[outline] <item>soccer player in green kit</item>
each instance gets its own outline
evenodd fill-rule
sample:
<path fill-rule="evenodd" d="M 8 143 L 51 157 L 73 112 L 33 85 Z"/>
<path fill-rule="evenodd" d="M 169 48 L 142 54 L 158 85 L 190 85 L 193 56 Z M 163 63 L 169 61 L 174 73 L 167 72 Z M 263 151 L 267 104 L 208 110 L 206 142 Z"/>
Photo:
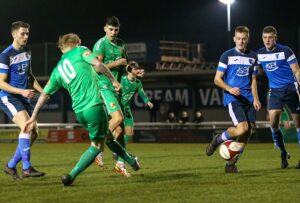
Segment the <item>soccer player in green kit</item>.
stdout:
<path fill-rule="evenodd" d="M 133 61 L 130 61 L 126 67 L 127 75 L 122 76 L 121 81 L 122 90 L 121 97 L 121 103 L 123 108 L 124 116 L 124 142 L 125 147 L 127 145 L 129 141 L 131 141 L 134 131 L 134 121 L 131 110 L 130 106 L 134 95 L 135 95 L 136 92 L 141 98 L 146 105 L 151 109 L 154 107 L 145 93 L 141 82 L 137 77 L 140 73 L 140 68 L 137 62 Z M 116 165 L 114 169 L 116 172 L 126 177 L 130 177 L 130 173 L 127 172 L 124 159 L 122 157 L 118 157 L 118 160 Z"/>
<path fill-rule="evenodd" d="M 96 54 L 98 54 L 98 59 L 102 62 L 109 68 L 116 79 L 120 82 L 122 76 L 124 72 L 124 68 L 127 63 L 125 48 L 124 42 L 120 39 L 117 36 L 119 32 L 120 24 L 118 18 L 113 16 L 107 18 L 104 28 L 106 35 L 97 41 L 94 46 L 93 51 Z M 104 75 L 99 75 L 100 81 L 99 79 L 100 93 L 104 101 L 105 106 L 108 114 L 110 115 L 109 128 L 113 134 L 116 140 L 122 132 L 121 125 L 123 121 L 124 117 L 119 103 L 120 101 L 120 97 L 114 89 L 111 82 Z M 100 153 L 95 160 L 96 164 L 103 167 L 102 153 Z"/>
<path fill-rule="evenodd" d="M 25 125 L 24 131 L 28 132 L 32 130 L 35 124 L 39 111 L 51 95 L 52 95 L 61 87 L 65 88 L 69 93 L 72 99 L 72 107 L 75 112 L 77 119 L 89 132 L 89 137 L 91 141 L 91 146 L 82 155 L 80 159 L 70 173 L 61 177 L 62 183 L 66 186 L 71 185 L 77 176 L 91 164 L 99 152 L 106 136 L 106 143 L 109 148 L 123 158 L 132 166 L 133 170 L 138 170 L 140 167 L 136 157 L 129 155 L 120 144 L 113 139 L 111 133 L 107 133 L 108 129 L 107 117 L 103 107 L 103 103 L 99 94 L 94 94 L 99 91 L 97 75 L 95 71 L 100 72 L 104 75 L 109 78 L 116 90 L 120 89 L 120 85 L 113 76 L 107 67 L 97 59 L 97 55 L 93 53 L 87 48 L 80 46 L 81 40 L 76 34 L 71 33 L 61 36 L 59 39 L 59 47 L 63 54 L 61 59 L 53 71 L 49 80 L 39 98 L 31 117 Z"/>

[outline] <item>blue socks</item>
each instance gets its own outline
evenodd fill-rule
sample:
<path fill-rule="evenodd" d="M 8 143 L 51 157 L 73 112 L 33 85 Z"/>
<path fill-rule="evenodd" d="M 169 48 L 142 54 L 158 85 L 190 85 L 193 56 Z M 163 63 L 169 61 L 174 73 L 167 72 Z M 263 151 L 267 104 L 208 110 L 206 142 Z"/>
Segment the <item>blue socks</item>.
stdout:
<path fill-rule="evenodd" d="M 19 141 L 19 149 L 22 157 L 23 169 L 23 170 L 27 170 L 31 165 L 30 160 L 30 148 L 31 150 L 30 143 L 30 139 L 22 138 L 20 138 Z"/>
<path fill-rule="evenodd" d="M 20 133 L 19 136 L 19 143 L 15 152 L 15 153 L 12 158 L 8 163 L 7 166 L 10 168 L 16 168 L 16 166 L 22 159 L 23 166 L 23 170 L 27 170 L 31 165 L 30 160 L 30 152 L 31 148 L 30 143 L 30 134 L 24 133 Z"/>
<path fill-rule="evenodd" d="M 7 166 L 10 168 L 16 168 L 16 164 L 17 165 L 20 160 L 21 162 L 22 157 L 19 149 L 19 145 L 18 145 L 15 153 L 11 160 L 8 162 Z"/>
<path fill-rule="evenodd" d="M 297 130 L 298 142 L 299 146 L 300 144 L 300 129 L 299 128 L 295 129 Z"/>
<path fill-rule="evenodd" d="M 275 129 L 271 128 L 272 136 L 272 138 L 277 148 L 278 147 L 280 149 L 281 153 L 287 153 L 286 149 L 285 148 L 283 137 L 281 130 L 277 129 Z"/>
<path fill-rule="evenodd" d="M 219 135 L 216 140 L 217 143 L 216 144 L 218 145 L 224 142 L 225 141 L 232 139 L 231 138 L 231 137 L 227 131 L 228 130 L 224 131 L 221 135 Z"/>

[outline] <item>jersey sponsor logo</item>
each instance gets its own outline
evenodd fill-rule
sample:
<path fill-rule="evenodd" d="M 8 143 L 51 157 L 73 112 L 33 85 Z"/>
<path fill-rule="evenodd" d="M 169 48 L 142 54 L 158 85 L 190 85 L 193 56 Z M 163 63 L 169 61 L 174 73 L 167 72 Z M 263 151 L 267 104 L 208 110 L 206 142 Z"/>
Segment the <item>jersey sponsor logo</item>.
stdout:
<path fill-rule="evenodd" d="M 116 109 L 116 104 L 114 103 L 110 103 L 110 107 L 114 109 L 115 107 Z"/>
<path fill-rule="evenodd" d="M 254 65 L 255 63 L 255 59 L 251 58 L 249 58 L 249 64 Z"/>
<path fill-rule="evenodd" d="M 85 57 L 88 57 L 91 53 L 91 51 L 89 50 L 83 53 L 84 58 Z"/>
<path fill-rule="evenodd" d="M 228 65 L 253 65 L 255 61 L 255 60 L 256 59 L 247 57 L 241 56 L 229 56 L 228 59 Z"/>
<path fill-rule="evenodd" d="M 276 61 L 271 61 L 273 62 L 266 63 L 265 67 L 268 72 L 269 70 L 269 72 L 277 70 L 279 68 L 276 63 Z"/>
<path fill-rule="evenodd" d="M 18 54 L 14 56 L 10 57 L 10 65 L 22 63 L 27 62 L 29 61 L 31 57 L 31 53 L 29 52 L 24 52 L 19 54 Z"/>
<path fill-rule="evenodd" d="M 249 74 L 249 67 L 238 67 L 236 74 L 238 76 L 248 76 Z"/>
<path fill-rule="evenodd" d="M 18 65 L 17 71 L 18 75 L 24 75 L 27 71 L 29 64 L 27 63 L 22 63 Z"/>
<path fill-rule="evenodd" d="M 279 53 L 263 54 L 258 54 L 257 57 L 258 55 L 258 60 L 262 62 L 266 62 L 279 60 L 283 60 L 285 59 L 285 55 L 284 52 L 277 52 Z"/>

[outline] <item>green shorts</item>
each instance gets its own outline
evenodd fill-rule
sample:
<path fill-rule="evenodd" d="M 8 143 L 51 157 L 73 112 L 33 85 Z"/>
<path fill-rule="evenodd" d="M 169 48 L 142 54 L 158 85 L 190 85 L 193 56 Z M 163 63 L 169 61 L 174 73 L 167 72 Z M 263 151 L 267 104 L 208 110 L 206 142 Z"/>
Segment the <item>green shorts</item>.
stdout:
<path fill-rule="evenodd" d="M 121 106 L 120 108 L 119 102 L 114 92 L 109 89 L 104 89 L 100 90 L 100 93 L 106 108 L 108 115 L 110 115 L 112 113 L 120 110 L 121 112 Z"/>
<path fill-rule="evenodd" d="M 128 107 L 124 107 L 124 120 L 123 122 L 125 127 L 128 126 L 129 126 L 133 127 L 134 125 L 134 121 L 130 107 L 126 106 Z"/>
<path fill-rule="evenodd" d="M 103 140 L 108 133 L 108 121 L 107 117 L 103 104 L 99 104 L 99 105 L 94 106 L 82 112 L 76 113 L 77 120 L 89 131 L 89 139 L 92 141 L 99 141 Z"/>
<path fill-rule="evenodd" d="M 119 96 L 115 90 L 115 89 L 111 82 L 108 78 L 101 74 L 100 79 L 98 84 L 100 89 L 100 94 L 103 101 L 108 114 L 109 115 L 114 112 L 120 110 L 121 112 L 121 109 L 118 98 Z"/>

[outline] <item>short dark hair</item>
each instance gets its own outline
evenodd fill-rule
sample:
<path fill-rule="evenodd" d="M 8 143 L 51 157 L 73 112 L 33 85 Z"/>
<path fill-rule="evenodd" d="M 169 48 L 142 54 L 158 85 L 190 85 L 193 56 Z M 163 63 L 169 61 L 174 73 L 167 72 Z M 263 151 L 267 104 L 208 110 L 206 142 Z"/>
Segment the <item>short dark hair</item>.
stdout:
<path fill-rule="evenodd" d="M 273 26 L 267 26 L 263 28 L 263 33 L 275 33 L 273 34 L 277 35 L 277 31 L 275 27 Z"/>
<path fill-rule="evenodd" d="M 114 26 L 115 27 L 119 27 L 120 25 L 119 19 L 115 16 L 109 16 L 111 17 L 107 17 L 106 21 L 106 25 Z"/>
<path fill-rule="evenodd" d="M 13 22 L 11 25 L 11 32 L 12 32 L 19 29 L 19 28 L 23 27 L 24 28 L 28 28 L 29 30 L 30 26 L 29 24 L 22 21 L 15 21 L 17 22 Z"/>
<path fill-rule="evenodd" d="M 131 73 L 133 68 L 138 69 L 140 68 L 138 63 L 135 61 L 129 61 L 129 62 L 126 67 L 126 70 Z"/>

